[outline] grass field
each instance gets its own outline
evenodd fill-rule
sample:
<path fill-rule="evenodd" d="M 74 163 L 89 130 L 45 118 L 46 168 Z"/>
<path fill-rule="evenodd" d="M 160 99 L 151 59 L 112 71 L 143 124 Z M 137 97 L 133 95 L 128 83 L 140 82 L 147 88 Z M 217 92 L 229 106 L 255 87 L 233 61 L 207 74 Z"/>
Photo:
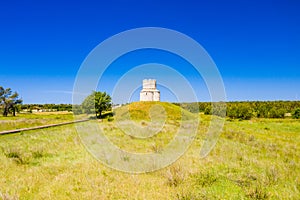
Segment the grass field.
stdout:
<path fill-rule="evenodd" d="M 227 120 L 216 146 L 206 158 L 200 159 L 199 155 L 202 143 L 211 118 L 210 116 L 200 114 L 200 123 L 196 137 L 191 146 L 183 156 L 170 166 L 154 172 L 141 174 L 131 174 L 113 170 L 100 163 L 86 151 L 73 125 L 69 125 L 0 136 L 0 199 L 156 199 L 292 199 L 299 199 L 300 195 L 300 120 L 286 119 L 256 119 L 241 121 Z M 166 119 L 165 130 L 146 141 L 125 135 L 116 129 L 115 121 L 91 122 L 98 123 L 101 129 L 106 130 L 107 136 L 113 143 L 129 151 L 146 152 L 157 151 L 158 147 L 163 148 L 171 138 L 173 129 L 178 128 L 180 120 L 176 117 L 179 109 L 174 105 L 166 105 L 160 104 L 168 114 L 174 115 Z M 25 122 L 33 116 L 19 115 L 16 119 L 6 118 L 1 118 L 1 130 L 11 127 L 30 126 Z M 131 116 L 140 123 L 148 123 L 144 112 L 137 112 L 141 109 L 137 103 L 128 108 L 132 111 Z M 72 116 L 60 114 L 52 115 L 36 115 L 36 121 L 47 119 L 52 124 L 57 120 L 70 120 Z M 2 128 L 3 120 L 15 120 L 14 126 L 6 126 Z"/>
<path fill-rule="evenodd" d="M 12 116 L 6 117 L 0 116 L 0 131 L 11 130 L 16 129 L 25 128 L 43 125 L 59 123 L 63 122 L 72 121 L 74 118 L 72 113 L 70 112 L 41 112 L 39 113 L 25 113 L 27 114 L 22 113 L 16 114 L 18 115 L 14 117 Z"/>

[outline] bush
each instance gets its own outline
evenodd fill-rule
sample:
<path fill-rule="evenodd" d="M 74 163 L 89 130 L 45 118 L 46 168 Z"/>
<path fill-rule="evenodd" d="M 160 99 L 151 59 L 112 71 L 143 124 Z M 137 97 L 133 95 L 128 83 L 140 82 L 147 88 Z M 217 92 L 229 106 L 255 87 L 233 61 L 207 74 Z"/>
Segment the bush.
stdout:
<path fill-rule="evenodd" d="M 11 159 L 18 164 L 29 164 L 30 162 L 30 157 L 27 156 L 22 154 L 18 149 L 14 149 L 8 148 L 7 149 L 3 149 L 4 153 L 4 154 L 7 158 Z"/>
<path fill-rule="evenodd" d="M 266 190 L 261 186 L 257 186 L 253 189 L 251 189 L 247 192 L 246 196 L 252 199 L 259 199 L 261 200 L 270 198 L 269 197 L 269 196 Z"/>
<path fill-rule="evenodd" d="M 41 149 L 37 149 L 32 152 L 32 157 L 36 159 L 41 158 L 44 156 L 44 151 Z"/>
<path fill-rule="evenodd" d="M 114 120 L 114 118 L 110 116 L 106 119 L 110 122 Z"/>
<path fill-rule="evenodd" d="M 297 108 L 293 111 L 292 116 L 292 117 L 296 119 L 300 119 L 300 108 Z"/>
<path fill-rule="evenodd" d="M 107 113 L 103 113 L 102 116 L 103 119 L 108 118 L 106 119 L 113 118 L 113 112 L 105 112 Z"/>
<path fill-rule="evenodd" d="M 207 171 L 205 172 L 203 171 L 198 173 L 194 175 L 193 175 L 195 182 L 196 185 L 202 187 L 209 187 L 214 184 L 217 180 L 218 178 L 216 173 L 212 171 Z"/>
<path fill-rule="evenodd" d="M 207 115 L 211 115 L 212 114 L 212 110 L 211 106 L 212 105 L 208 106 L 204 109 L 204 114 Z"/>

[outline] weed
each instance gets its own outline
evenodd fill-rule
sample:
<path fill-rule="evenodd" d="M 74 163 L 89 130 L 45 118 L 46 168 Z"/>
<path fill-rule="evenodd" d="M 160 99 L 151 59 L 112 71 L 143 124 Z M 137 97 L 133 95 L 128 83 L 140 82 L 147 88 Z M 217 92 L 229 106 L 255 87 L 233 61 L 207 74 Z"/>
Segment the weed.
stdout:
<path fill-rule="evenodd" d="M 15 159 L 14 160 L 15 162 L 20 165 L 25 165 L 29 164 L 31 159 L 30 158 L 30 157 L 23 155 L 21 155 L 23 156 Z"/>
<path fill-rule="evenodd" d="M 129 162 L 130 158 L 129 156 L 125 156 L 121 158 L 126 162 Z"/>
<path fill-rule="evenodd" d="M 17 150 L 8 149 L 8 150 L 4 152 L 4 155 L 8 158 L 20 158 L 21 156 L 20 152 Z"/>
<path fill-rule="evenodd" d="M 203 187 L 207 187 L 210 186 L 217 181 L 217 175 L 213 172 L 208 171 L 206 172 L 201 172 L 197 174 L 196 174 L 193 176 L 195 180 L 195 185 Z"/>
<path fill-rule="evenodd" d="M 4 149 L 4 154 L 7 158 L 11 159 L 16 162 L 16 163 L 22 165 L 31 163 L 30 162 L 30 157 L 23 155 L 18 149 L 6 148 L 8 149 Z"/>
<path fill-rule="evenodd" d="M 278 180 L 278 170 L 273 166 L 267 169 L 265 174 L 266 178 L 266 183 L 267 185 L 271 185 L 275 184 Z"/>
<path fill-rule="evenodd" d="M 248 140 L 250 141 L 248 142 L 255 141 L 255 136 L 254 135 L 250 135 Z"/>
<path fill-rule="evenodd" d="M 43 149 L 37 149 L 32 152 L 32 157 L 36 159 L 41 158 L 45 155 Z"/>
<path fill-rule="evenodd" d="M 165 175 L 167 179 L 167 185 L 176 187 L 181 183 L 182 183 L 185 177 L 185 174 L 181 166 L 179 165 L 171 165 L 173 166 L 169 167 Z"/>
<path fill-rule="evenodd" d="M 151 145 L 151 147 L 152 151 L 156 153 L 160 153 L 162 151 L 163 147 L 162 146 L 155 143 Z"/>
<path fill-rule="evenodd" d="M 237 180 L 234 181 L 236 182 L 238 186 L 245 188 L 250 187 L 252 183 L 257 181 L 257 175 L 251 174 L 246 174 L 248 175 L 244 175 L 240 177 L 239 176 Z"/>
<path fill-rule="evenodd" d="M 253 189 L 250 189 L 247 194 L 246 196 L 252 199 L 262 200 L 270 198 L 269 197 L 269 195 L 266 190 L 263 189 L 262 186 L 257 186 Z"/>

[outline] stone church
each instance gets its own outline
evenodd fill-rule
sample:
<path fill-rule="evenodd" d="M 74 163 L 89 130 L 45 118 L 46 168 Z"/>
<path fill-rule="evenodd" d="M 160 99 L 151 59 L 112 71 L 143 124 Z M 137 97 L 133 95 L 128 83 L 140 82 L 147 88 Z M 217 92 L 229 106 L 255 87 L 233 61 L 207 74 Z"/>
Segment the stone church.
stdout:
<path fill-rule="evenodd" d="M 156 80 L 154 79 L 144 79 L 143 82 L 143 88 L 140 93 L 140 101 L 160 101 L 160 92 L 156 87 Z"/>

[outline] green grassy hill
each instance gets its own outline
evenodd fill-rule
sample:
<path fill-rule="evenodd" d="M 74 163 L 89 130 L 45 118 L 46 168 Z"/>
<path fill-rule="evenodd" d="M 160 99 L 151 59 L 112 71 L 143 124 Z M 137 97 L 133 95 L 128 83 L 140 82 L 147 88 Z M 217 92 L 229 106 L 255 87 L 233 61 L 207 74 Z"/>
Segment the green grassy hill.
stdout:
<path fill-rule="evenodd" d="M 155 117 L 159 117 L 165 115 L 167 118 L 167 120 L 176 120 L 196 118 L 196 115 L 186 110 L 181 108 L 180 106 L 172 104 L 173 103 L 163 102 L 133 102 L 133 103 L 126 105 L 116 109 L 115 110 L 116 116 L 122 119 L 123 118 L 128 114 L 130 115 L 130 119 L 135 120 L 150 120 L 151 116 L 151 114 Z"/>

